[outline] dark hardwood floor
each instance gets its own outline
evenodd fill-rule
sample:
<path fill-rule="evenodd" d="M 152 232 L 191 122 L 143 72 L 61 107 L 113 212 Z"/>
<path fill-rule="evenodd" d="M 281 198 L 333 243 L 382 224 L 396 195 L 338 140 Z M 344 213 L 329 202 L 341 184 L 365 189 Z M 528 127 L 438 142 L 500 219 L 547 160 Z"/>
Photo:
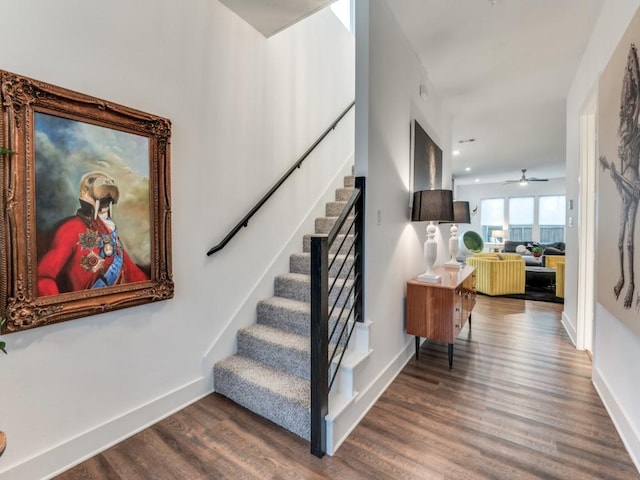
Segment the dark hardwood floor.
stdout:
<path fill-rule="evenodd" d="M 591 362 L 585 353 L 574 349 L 560 324 L 562 306 L 556 304 L 480 296 L 473 314 L 472 330 L 465 328 L 456 342 L 453 369 L 448 370 L 446 346 L 424 343 L 418 361 L 412 359 L 334 456 L 318 459 L 309 454 L 309 444 L 216 394 L 209 396 L 57 477 L 61 480 L 98 479 L 131 480 L 148 479 L 508 479 L 640 479 L 591 382 Z"/>

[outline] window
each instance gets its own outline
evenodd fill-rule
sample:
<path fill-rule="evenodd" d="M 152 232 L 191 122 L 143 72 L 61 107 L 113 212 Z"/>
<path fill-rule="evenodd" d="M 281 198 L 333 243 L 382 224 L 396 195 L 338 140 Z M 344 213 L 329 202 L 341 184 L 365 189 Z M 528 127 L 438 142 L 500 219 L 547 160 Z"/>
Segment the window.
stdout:
<path fill-rule="evenodd" d="M 493 231 L 502 231 L 504 222 L 504 198 L 495 198 L 493 199 L 483 199 L 481 202 L 481 223 L 483 240 L 487 242 L 493 242 Z"/>
<path fill-rule="evenodd" d="M 566 197 L 563 194 L 558 196 L 539 196 L 539 214 L 540 236 L 540 243 L 564 242 L 565 236 L 565 202 Z"/>
<path fill-rule="evenodd" d="M 494 243 L 502 241 L 493 233 L 504 229 L 504 239 L 519 242 L 533 241 L 546 244 L 565 241 L 565 218 L 566 214 L 565 203 L 566 195 L 542 195 L 540 196 L 531 196 L 482 199 L 480 205 L 480 223 L 482 231 L 482 237 L 485 242 Z"/>
<path fill-rule="evenodd" d="M 331 4 L 331 9 L 338 18 L 345 26 L 349 32 L 353 32 L 353 0 L 338 0 Z"/>
<path fill-rule="evenodd" d="M 534 197 L 514 197 L 509 199 L 508 221 L 509 239 L 513 241 L 531 241 L 533 237 L 534 213 Z"/>

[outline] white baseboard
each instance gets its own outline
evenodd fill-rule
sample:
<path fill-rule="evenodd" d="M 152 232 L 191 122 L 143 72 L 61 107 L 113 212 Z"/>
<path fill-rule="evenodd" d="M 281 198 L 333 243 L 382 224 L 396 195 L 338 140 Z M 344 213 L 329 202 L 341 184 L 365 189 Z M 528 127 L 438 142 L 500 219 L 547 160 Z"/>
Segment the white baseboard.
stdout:
<path fill-rule="evenodd" d="M 57 475 L 103 451 L 193 403 L 212 392 L 212 378 L 200 378 L 120 416 L 65 441 L 45 451 L 39 452 L 27 460 L 4 471 L 0 475 L 3 480 L 48 479 Z"/>
<path fill-rule="evenodd" d="M 342 427 L 340 438 L 334 440 L 334 448 L 331 454 L 335 453 L 353 430 L 357 426 L 379 398 L 402 370 L 414 354 L 414 343 L 413 338 L 384 369 L 379 374 L 357 397 L 353 403 L 349 408 L 349 414 L 344 416 L 348 418 L 350 425 Z M 340 421 L 345 421 L 342 417 Z"/>
<path fill-rule="evenodd" d="M 625 410 L 618 401 L 604 378 L 594 366 L 592 373 L 592 382 L 597 391 L 623 442 L 633 462 L 640 473 L 640 432 L 630 420 Z"/>
<path fill-rule="evenodd" d="M 568 317 L 564 311 L 562 313 L 562 318 L 561 323 L 569 336 L 572 343 L 575 347 L 577 344 L 577 333 L 573 324 Z"/>

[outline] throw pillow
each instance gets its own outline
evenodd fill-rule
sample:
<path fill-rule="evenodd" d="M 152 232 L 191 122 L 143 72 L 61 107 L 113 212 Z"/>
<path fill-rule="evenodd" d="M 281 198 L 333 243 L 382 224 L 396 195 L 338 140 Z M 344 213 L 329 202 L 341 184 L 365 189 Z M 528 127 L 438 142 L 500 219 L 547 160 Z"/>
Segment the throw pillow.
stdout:
<path fill-rule="evenodd" d="M 523 255 L 529 255 L 532 253 L 523 245 L 518 245 L 515 250 L 516 252 L 517 253 Z"/>

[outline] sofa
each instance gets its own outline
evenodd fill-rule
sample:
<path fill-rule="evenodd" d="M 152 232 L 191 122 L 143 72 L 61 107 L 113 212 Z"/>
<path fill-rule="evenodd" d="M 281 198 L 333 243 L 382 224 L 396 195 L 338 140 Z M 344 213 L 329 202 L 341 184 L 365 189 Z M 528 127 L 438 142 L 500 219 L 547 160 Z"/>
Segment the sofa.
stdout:
<path fill-rule="evenodd" d="M 466 264 L 476 269 L 476 291 L 492 296 L 511 294 L 521 294 L 525 293 L 525 263 L 520 254 L 510 253 L 478 253 L 466 259 Z"/>
<path fill-rule="evenodd" d="M 506 253 L 517 253 L 521 255 L 527 266 L 544 266 L 548 268 L 555 268 L 555 264 L 558 260 L 557 256 L 564 258 L 565 252 L 565 242 L 540 243 L 531 241 L 505 241 L 503 251 Z M 536 258 L 532 255 L 531 250 L 535 245 L 544 248 L 541 258 Z M 556 257 L 555 259 L 551 257 Z"/>

